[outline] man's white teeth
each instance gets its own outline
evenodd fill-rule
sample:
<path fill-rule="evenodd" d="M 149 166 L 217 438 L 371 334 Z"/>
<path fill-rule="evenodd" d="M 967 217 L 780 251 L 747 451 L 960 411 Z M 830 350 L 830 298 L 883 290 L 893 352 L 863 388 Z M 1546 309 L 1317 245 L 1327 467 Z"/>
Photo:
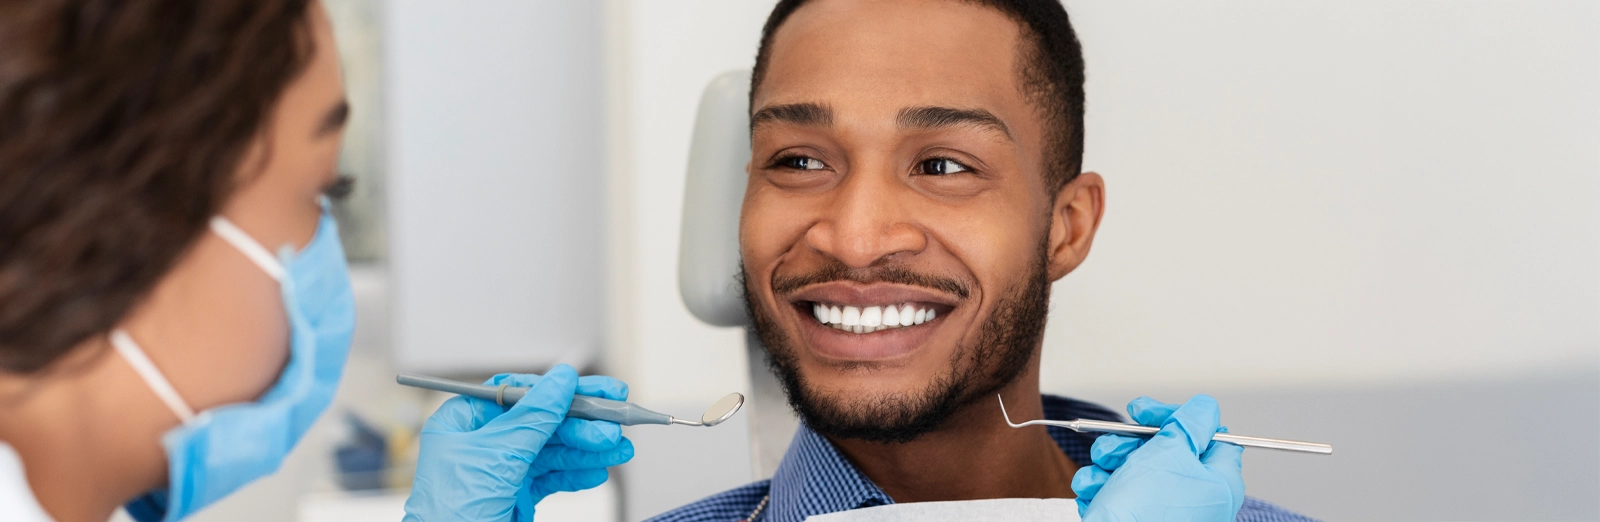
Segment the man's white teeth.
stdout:
<path fill-rule="evenodd" d="M 931 308 L 917 308 L 911 304 L 863 307 L 830 305 L 819 303 L 813 303 L 813 316 L 821 323 L 844 331 L 856 333 L 869 333 L 886 329 L 918 325 L 934 319 L 935 311 Z"/>
<path fill-rule="evenodd" d="M 862 310 L 860 321 L 862 326 L 867 327 L 876 327 L 882 325 L 882 307 L 867 307 Z"/>

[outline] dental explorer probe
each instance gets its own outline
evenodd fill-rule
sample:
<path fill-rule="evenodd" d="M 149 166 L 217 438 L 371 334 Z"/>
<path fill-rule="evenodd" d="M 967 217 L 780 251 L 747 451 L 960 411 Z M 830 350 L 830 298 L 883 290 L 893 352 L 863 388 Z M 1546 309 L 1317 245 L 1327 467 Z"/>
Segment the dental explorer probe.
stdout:
<path fill-rule="evenodd" d="M 721 398 L 705 411 L 700 421 L 685 420 L 649 410 L 631 403 L 575 394 L 567 416 L 580 419 L 609 421 L 622 425 L 655 424 L 668 425 L 673 424 L 710 427 L 721 423 L 732 417 L 744 403 L 744 395 L 735 392 Z M 514 404 L 525 395 L 529 388 L 523 387 L 514 387 L 504 384 L 497 387 L 411 374 L 399 374 L 395 380 L 402 385 L 457 394 L 492 401 L 503 407 Z"/>
<path fill-rule="evenodd" d="M 1021 423 L 1013 423 L 1005 409 L 1003 398 L 999 398 L 1000 406 L 1006 422 L 1011 428 L 1018 428 L 1034 425 L 1043 425 L 1067 428 L 1079 432 L 1104 432 L 1149 437 L 1159 432 L 1161 428 L 1125 423 L 1081 419 L 1066 421 L 1042 420 L 1034 420 Z M 1217 433 L 1212 436 L 1212 440 L 1218 440 L 1243 446 L 1329 455 L 1333 452 L 1332 445 L 1318 443 L 1244 436 L 1225 433 Z"/>

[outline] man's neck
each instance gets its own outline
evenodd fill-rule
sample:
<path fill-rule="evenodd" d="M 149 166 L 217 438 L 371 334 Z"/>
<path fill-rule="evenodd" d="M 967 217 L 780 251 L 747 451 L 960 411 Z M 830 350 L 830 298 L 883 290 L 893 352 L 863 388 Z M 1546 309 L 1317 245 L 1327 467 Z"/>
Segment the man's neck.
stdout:
<path fill-rule="evenodd" d="M 107 520 L 121 504 L 163 482 L 166 458 L 159 442 L 162 433 L 175 423 L 170 413 L 148 392 L 138 393 L 143 384 L 127 365 L 108 349 L 85 349 L 77 353 L 93 353 L 95 357 L 74 368 L 46 376 L 31 384 L 8 376 L 0 406 L 0 440 L 12 446 L 21 458 L 32 494 L 55 521 L 66 522 Z"/>
<path fill-rule="evenodd" d="M 829 438 L 857 468 L 897 502 L 947 501 L 998 498 L 1075 498 L 1070 483 L 1078 465 L 1064 454 L 1042 426 L 1015 429 L 1006 425 L 997 401 L 990 398 L 976 401 L 959 410 L 939 429 L 903 444 L 880 444 L 850 439 Z M 1014 421 L 1044 418 L 1036 366 L 1000 392 Z"/>

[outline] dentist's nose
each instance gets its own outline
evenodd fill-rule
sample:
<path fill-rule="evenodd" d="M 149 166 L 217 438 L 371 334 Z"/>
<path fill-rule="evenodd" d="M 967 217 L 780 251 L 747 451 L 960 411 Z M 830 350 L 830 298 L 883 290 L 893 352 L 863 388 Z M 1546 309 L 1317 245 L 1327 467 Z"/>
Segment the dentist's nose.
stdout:
<path fill-rule="evenodd" d="M 851 268 L 866 268 L 893 256 L 920 252 L 927 246 L 927 238 L 923 230 L 912 222 L 903 199 L 910 196 L 909 190 L 896 175 L 884 168 L 851 173 L 834 191 L 833 201 L 822 218 L 806 232 L 805 240 L 810 248 L 835 258 Z"/>

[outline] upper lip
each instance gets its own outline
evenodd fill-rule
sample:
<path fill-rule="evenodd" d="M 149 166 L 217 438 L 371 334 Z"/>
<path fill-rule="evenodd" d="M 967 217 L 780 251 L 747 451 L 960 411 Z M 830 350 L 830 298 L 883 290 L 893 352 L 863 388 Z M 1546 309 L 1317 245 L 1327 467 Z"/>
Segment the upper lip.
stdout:
<path fill-rule="evenodd" d="M 958 303 L 959 299 L 941 292 L 921 287 L 889 283 L 879 283 L 863 284 L 846 281 L 836 281 L 809 286 L 786 297 L 794 304 L 802 301 L 819 302 L 838 305 L 863 306 L 875 306 L 906 303 L 924 303 L 954 307 Z"/>

